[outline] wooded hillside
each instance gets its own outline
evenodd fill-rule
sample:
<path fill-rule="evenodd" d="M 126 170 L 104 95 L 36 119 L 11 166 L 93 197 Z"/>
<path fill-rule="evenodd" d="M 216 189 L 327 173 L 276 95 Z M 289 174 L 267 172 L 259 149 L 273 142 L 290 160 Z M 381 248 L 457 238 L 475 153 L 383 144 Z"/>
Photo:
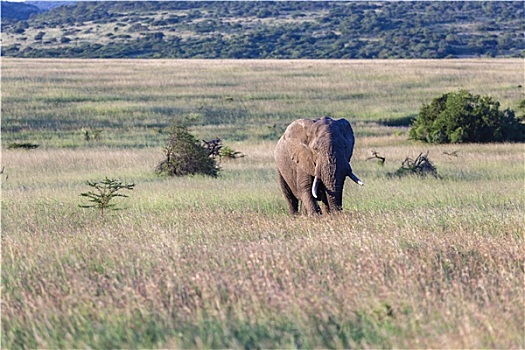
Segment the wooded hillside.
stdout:
<path fill-rule="evenodd" d="M 272 2 L 242 1 L 226 2 L 172 1 L 156 2 L 132 1 L 112 2 L 78 2 L 73 5 L 57 7 L 43 13 L 37 13 L 26 19 L 9 19 L 7 14 L 2 13 L 2 55 L 18 57 L 158 58 L 406 58 L 491 57 L 522 57 L 525 47 L 522 36 L 525 11 L 522 2 L 322 2 L 315 1 L 297 2 Z"/>

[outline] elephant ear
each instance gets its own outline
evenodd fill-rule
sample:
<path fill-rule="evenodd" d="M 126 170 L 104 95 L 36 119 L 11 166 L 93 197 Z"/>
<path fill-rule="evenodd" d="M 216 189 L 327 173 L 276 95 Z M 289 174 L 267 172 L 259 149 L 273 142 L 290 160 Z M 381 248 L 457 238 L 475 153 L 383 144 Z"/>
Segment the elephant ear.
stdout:
<path fill-rule="evenodd" d="M 298 166 L 303 171 L 312 176 L 315 176 L 315 157 L 311 149 L 307 146 L 308 142 L 308 137 L 307 133 L 308 127 L 312 125 L 314 121 L 310 119 L 299 119 L 292 123 L 285 132 L 284 139 L 291 158 Z"/>
<path fill-rule="evenodd" d="M 349 122 L 345 119 L 340 119 L 335 122 L 338 127 L 338 128 L 341 133 L 346 139 L 351 139 L 353 142 L 354 136 L 353 130 Z"/>
<path fill-rule="evenodd" d="M 348 148 L 349 154 L 348 153 L 349 159 L 352 155 L 355 142 L 355 138 L 353 130 L 350 123 L 345 119 L 340 119 L 336 121 L 336 124 L 342 136 L 346 141 L 346 144 Z"/>
<path fill-rule="evenodd" d="M 296 139 L 291 139 L 289 145 L 290 155 L 293 161 L 297 164 L 300 169 L 311 176 L 315 176 L 315 158 L 313 153 L 307 145 L 303 143 Z"/>

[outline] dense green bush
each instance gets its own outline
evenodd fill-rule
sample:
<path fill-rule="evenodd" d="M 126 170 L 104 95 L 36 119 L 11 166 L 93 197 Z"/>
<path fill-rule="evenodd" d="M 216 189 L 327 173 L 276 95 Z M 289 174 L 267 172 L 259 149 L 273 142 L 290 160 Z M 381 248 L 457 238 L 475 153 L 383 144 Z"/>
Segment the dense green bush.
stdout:
<path fill-rule="evenodd" d="M 436 98 L 429 104 L 422 107 L 410 130 L 410 137 L 414 139 L 434 143 L 456 143 L 473 142 L 477 143 L 488 142 L 521 141 L 525 141 L 525 127 L 516 117 L 513 111 L 509 109 L 501 111 L 499 102 L 495 101 L 489 96 L 473 95 L 467 91 L 461 89 L 460 91 L 448 93 Z"/>
<path fill-rule="evenodd" d="M 200 174 L 216 177 L 219 169 L 214 158 L 208 156 L 208 150 L 202 146 L 200 142 L 191 134 L 190 134 L 185 126 L 173 126 L 170 131 L 170 135 L 165 150 L 166 158 L 158 164 L 156 170 L 158 174 L 173 176 L 180 176 Z"/>

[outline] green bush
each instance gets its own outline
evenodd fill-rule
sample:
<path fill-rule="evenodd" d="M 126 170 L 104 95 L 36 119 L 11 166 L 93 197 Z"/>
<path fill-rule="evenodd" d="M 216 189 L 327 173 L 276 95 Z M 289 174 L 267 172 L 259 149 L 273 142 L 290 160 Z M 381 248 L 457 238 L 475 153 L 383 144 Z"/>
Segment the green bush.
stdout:
<path fill-rule="evenodd" d="M 233 159 L 244 157 L 244 155 L 240 152 L 236 151 L 230 147 L 228 146 L 224 146 L 220 149 L 219 154 L 220 158 Z"/>
<path fill-rule="evenodd" d="M 170 131 L 170 135 L 165 150 L 166 158 L 157 165 L 156 171 L 160 174 L 172 176 L 182 176 L 200 174 L 216 177 L 219 169 L 214 159 L 208 155 L 208 150 L 202 146 L 200 142 L 191 134 L 190 134 L 185 126 L 173 126 Z"/>
<path fill-rule="evenodd" d="M 410 138 L 431 143 L 457 143 L 472 142 L 477 143 L 490 142 L 525 141 L 525 127 L 516 117 L 513 111 L 509 109 L 501 111 L 499 102 L 495 101 L 489 96 L 473 95 L 467 91 L 462 90 L 448 93 L 436 98 L 428 105 L 422 107 L 410 130 Z"/>

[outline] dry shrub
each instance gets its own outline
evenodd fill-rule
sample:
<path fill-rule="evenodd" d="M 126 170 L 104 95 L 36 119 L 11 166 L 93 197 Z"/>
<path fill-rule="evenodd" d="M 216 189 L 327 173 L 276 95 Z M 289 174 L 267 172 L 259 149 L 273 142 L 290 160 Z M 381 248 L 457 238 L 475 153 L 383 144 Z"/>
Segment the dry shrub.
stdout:
<path fill-rule="evenodd" d="M 436 177 L 440 177 L 437 173 L 437 169 L 433 163 L 429 160 L 428 155 L 428 150 L 426 154 L 420 153 L 416 159 L 412 159 L 408 157 L 403 161 L 401 167 L 394 173 L 389 175 L 401 177 L 407 175 L 412 175 L 425 176 L 430 175 Z"/>

